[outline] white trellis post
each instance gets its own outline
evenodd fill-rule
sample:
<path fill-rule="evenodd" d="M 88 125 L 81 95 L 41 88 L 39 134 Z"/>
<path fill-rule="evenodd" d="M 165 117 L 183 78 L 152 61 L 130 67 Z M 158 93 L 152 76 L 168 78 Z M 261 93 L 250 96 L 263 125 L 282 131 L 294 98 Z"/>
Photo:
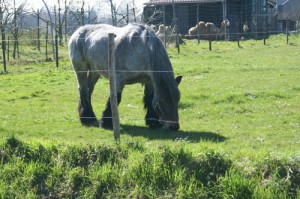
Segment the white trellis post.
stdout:
<path fill-rule="evenodd" d="M 112 119 L 114 135 L 115 141 L 118 142 L 120 141 L 120 124 L 119 119 L 118 104 L 117 97 L 116 84 L 115 69 L 115 65 L 114 46 L 114 39 L 115 35 L 113 33 L 109 33 L 108 55 L 108 67 L 110 86 L 110 99 L 112 115 Z"/>

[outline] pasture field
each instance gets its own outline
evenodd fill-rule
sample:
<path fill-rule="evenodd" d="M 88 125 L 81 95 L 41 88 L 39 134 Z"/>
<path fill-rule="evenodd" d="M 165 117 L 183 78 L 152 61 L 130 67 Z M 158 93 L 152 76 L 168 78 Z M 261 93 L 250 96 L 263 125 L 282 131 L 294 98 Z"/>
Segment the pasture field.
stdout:
<path fill-rule="evenodd" d="M 179 112 L 181 129 L 177 132 L 167 131 L 161 129 L 153 130 L 146 128 L 144 120 L 145 112 L 142 105 L 143 91 L 142 85 L 132 85 L 125 87 L 119 108 L 121 127 L 121 141 L 119 145 L 115 144 L 112 131 L 80 125 L 77 112 L 78 95 L 76 78 L 69 61 L 66 47 L 60 47 L 60 65 L 57 69 L 54 62 L 44 62 L 41 53 L 30 47 L 24 47 L 22 59 L 10 61 L 7 74 L 0 74 L 0 198 L 271 198 L 300 198 L 300 36 L 291 36 L 290 44 L 286 44 L 284 35 L 269 37 L 265 46 L 262 41 L 249 40 L 241 42 L 241 48 L 234 42 L 213 42 L 213 51 L 208 51 L 208 42 L 186 41 L 186 45 L 182 45 L 178 55 L 177 49 L 167 49 L 176 75 L 183 75 L 183 79 L 179 87 L 181 94 Z M 100 118 L 109 94 L 109 84 L 107 80 L 99 80 L 92 99 L 95 113 Z"/>

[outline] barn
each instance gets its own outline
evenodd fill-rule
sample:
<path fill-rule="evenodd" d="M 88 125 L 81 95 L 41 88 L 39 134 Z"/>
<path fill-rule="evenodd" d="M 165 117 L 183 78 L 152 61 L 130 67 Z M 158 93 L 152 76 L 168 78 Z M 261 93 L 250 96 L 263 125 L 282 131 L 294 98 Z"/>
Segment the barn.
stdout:
<path fill-rule="evenodd" d="M 280 32 L 285 32 L 286 30 L 290 31 L 291 30 L 297 30 L 300 26 L 297 27 L 297 23 L 299 23 L 300 19 L 300 1 L 298 0 L 277 0 L 277 8 L 278 30 Z"/>
<path fill-rule="evenodd" d="M 176 26 L 179 33 L 184 35 L 188 33 L 189 28 L 196 25 L 198 21 L 211 22 L 220 27 L 221 23 L 224 19 L 228 19 L 230 23 L 228 30 L 228 39 L 236 39 L 237 33 L 242 33 L 244 23 L 250 28 L 248 34 L 253 37 L 264 37 L 266 32 L 276 30 L 275 9 L 276 4 L 275 0 L 151 0 L 145 3 L 144 12 L 144 23 L 157 25 L 163 23 L 167 25 Z"/>

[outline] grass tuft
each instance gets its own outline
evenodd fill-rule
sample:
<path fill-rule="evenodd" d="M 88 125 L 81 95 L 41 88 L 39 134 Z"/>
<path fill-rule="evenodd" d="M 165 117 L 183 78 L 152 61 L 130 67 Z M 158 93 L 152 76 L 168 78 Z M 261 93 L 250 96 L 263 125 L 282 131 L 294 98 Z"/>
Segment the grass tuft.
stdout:
<path fill-rule="evenodd" d="M 96 146 L 89 145 L 80 147 L 64 146 L 59 147 L 38 145 L 25 143 L 11 136 L 0 148 L 2 162 L 0 166 L 0 198 L 40 197 L 45 198 L 153 198 L 271 198 L 278 197 L 296 198 L 299 194 L 300 166 L 299 159 L 275 159 L 270 157 L 255 166 L 253 172 L 247 174 L 234 165 L 228 155 L 213 151 L 206 152 L 196 156 L 184 148 L 175 149 L 164 145 L 155 151 L 141 146 L 139 142 L 129 142 L 121 146 L 109 146 L 101 144 Z"/>

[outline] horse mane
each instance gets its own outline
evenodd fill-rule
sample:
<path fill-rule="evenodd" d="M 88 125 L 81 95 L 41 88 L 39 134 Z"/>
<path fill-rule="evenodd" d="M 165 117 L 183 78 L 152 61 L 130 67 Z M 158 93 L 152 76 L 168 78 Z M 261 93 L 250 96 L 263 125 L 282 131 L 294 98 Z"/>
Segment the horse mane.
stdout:
<path fill-rule="evenodd" d="M 168 93 L 174 101 L 179 101 L 180 95 L 180 94 L 174 75 L 171 63 L 168 56 L 167 52 L 161 40 L 157 37 L 153 31 L 152 31 L 146 26 L 145 32 L 146 30 L 147 32 L 147 41 L 149 45 L 150 51 L 150 57 L 151 69 L 153 72 L 153 78 L 160 89 L 164 89 L 163 93 Z"/>

